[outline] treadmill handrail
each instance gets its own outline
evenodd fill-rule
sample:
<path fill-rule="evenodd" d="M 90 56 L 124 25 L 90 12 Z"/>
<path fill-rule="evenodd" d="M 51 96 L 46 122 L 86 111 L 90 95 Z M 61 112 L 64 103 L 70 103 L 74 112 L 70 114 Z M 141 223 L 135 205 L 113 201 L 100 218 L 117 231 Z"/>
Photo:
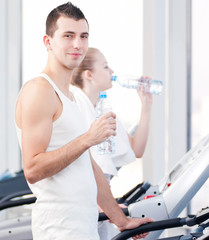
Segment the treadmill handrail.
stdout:
<path fill-rule="evenodd" d="M 3 210 L 12 207 L 20 206 L 26 204 L 31 204 L 35 202 L 37 198 L 32 195 L 32 196 L 26 198 L 22 198 L 22 197 L 27 195 L 31 195 L 33 193 L 29 190 L 25 190 L 27 191 L 22 191 L 11 194 L 7 196 L 6 196 L 0 200 L 0 210 Z M 21 197 L 20 199 L 17 197 Z M 14 199 L 17 198 L 19 199 Z"/>
<path fill-rule="evenodd" d="M 3 198 L 0 200 L 0 204 L 1 204 L 16 197 L 21 197 L 25 195 L 29 195 L 33 193 L 31 191 L 29 188 L 28 190 L 16 192 L 8 195 Z"/>
<path fill-rule="evenodd" d="M 103 212 L 99 213 L 98 221 L 102 221 L 107 220 L 109 219 L 107 215 Z M 126 216 L 129 216 L 129 213 L 128 208 L 121 208 L 123 212 Z"/>
<path fill-rule="evenodd" d="M 182 239 L 192 240 L 196 239 L 202 236 L 203 234 L 203 232 L 200 232 L 196 233 L 191 233 L 187 235 L 181 235 L 169 237 L 156 239 L 157 240 L 184 240 Z"/>
<path fill-rule="evenodd" d="M 123 203 L 124 203 L 127 198 L 137 190 L 135 189 L 137 189 L 143 186 L 144 183 L 143 182 L 138 184 L 136 186 L 130 190 L 125 194 L 123 196 L 116 199 L 117 203 L 120 203 L 118 204 Z"/>
<path fill-rule="evenodd" d="M 159 221 L 144 224 L 136 228 L 128 230 L 125 230 L 120 233 L 111 239 L 114 240 L 125 240 L 131 237 L 139 234 L 148 232 L 157 230 L 161 230 L 167 228 L 171 228 L 183 226 L 181 222 L 181 218 L 175 218 L 171 219 Z"/>
<path fill-rule="evenodd" d="M 135 202 L 137 199 L 138 201 L 138 198 L 142 196 L 142 194 L 146 193 L 146 191 L 150 188 L 151 184 L 149 182 L 145 182 L 139 189 L 136 189 L 138 190 L 131 195 L 131 196 L 126 199 L 126 202 L 128 205 Z"/>
<path fill-rule="evenodd" d="M 35 197 L 31 197 L 31 198 L 20 199 L 16 200 L 8 201 L 1 204 L 0 205 L 0 211 L 8 208 L 13 207 L 22 206 L 22 205 L 35 203 L 36 199 Z"/>
<path fill-rule="evenodd" d="M 201 215 L 194 215 L 189 217 L 183 218 L 175 218 L 148 223 L 142 225 L 136 228 L 124 231 L 115 236 L 112 240 L 125 240 L 129 238 L 138 234 L 149 232 L 151 231 L 162 230 L 170 228 L 180 227 L 184 225 L 191 226 L 195 226 L 193 225 L 199 224 L 204 221 L 208 219 L 209 219 L 209 211 L 205 212 L 207 213 L 201 213 Z"/>

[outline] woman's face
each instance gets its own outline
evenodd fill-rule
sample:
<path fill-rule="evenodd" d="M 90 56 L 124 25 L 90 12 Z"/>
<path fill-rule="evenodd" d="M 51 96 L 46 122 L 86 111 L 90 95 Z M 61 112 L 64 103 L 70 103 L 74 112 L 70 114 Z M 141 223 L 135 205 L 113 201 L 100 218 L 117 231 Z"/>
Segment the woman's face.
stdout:
<path fill-rule="evenodd" d="M 95 51 L 95 58 L 94 69 L 92 73 L 94 86 L 95 86 L 98 91 L 104 91 L 112 87 L 112 77 L 113 71 L 108 65 L 107 61 L 104 56 L 101 52 L 97 51 L 96 53 Z"/>

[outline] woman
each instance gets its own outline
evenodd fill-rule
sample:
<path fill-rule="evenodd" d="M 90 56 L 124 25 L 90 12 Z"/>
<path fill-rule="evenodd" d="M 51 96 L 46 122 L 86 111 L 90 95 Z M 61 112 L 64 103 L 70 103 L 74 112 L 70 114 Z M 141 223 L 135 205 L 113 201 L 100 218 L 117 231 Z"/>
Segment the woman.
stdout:
<path fill-rule="evenodd" d="M 91 148 L 91 154 L 103 171 L 108 181 L 110 181 L 111 177 L 117 175 L 117 169 L 131 162 L 135 161 L 136 157 L 141 158 L 145 150 L 148 135 L 151 112 L 152 100 L 152 95 L 142 90 L 136 90 L 141 100 L 142 106 L 141 111 L 140 120 L 134 135 L 132 136 L 128 135 L 119 120 L 117 120 L 117 134 L 114 138 L 115 146 L 115 153 L 111 154 L 101 155 L 97 154 L 97 147 L 95 146 Z M 96 117 L 95 107 L 98 100 L 100 91 L 104 91 L 112 87 L 112 78 L 113 70 L 108 65 L 107 61 L 102 53 L 97 48 L 89 48 L 87 53 L 84 59 L 78 68 L 74 71 L 72 83 L 75 87 L 71 87 L 71 89 L 84 116 L 88 129 Z"/>
<path fill-rule="evenodd" d="M 95 121 L 96 116 L 95 107 L 98 100 L 100 91 L 104 91 L 112 87 L 112 77 L 113 71 L 109 66 L 103 54 L 97 48 L 89 48 L 87 53 L 83 61 L 75 71 L 73 75 L 72 84 L 75 85 L 70 87 L 83 115 L 87 128 L 89 128 L 93 121 Z M 115 146 L 115 154 L 109 154 L 101 155 L 97 153 L 97 146 L 90 147 L 91 155 L 101 168 L 105 175 L 108 183 L 112 177 L 117 175 L 117 170 L 121 167 L 131 162 L 135 161 L 136 157 L 138 158 L 142 157 L 145 149 L 148 136 L 149 124 L 151 112 L 152 100 L 152 94 L 144 92 L 144 89 L 137 91 L 141 100 L 142 106 L 141 110 L 140 121 L 133 137 L 127 134 L 120 121 L 117 118 L 117 134 L 114 138 Z M 99 222 L 98 231 L 101 240 L 108 240 L 118 233 L 117 228 L 112 224 L 106 221 L 102 222 Z"/>

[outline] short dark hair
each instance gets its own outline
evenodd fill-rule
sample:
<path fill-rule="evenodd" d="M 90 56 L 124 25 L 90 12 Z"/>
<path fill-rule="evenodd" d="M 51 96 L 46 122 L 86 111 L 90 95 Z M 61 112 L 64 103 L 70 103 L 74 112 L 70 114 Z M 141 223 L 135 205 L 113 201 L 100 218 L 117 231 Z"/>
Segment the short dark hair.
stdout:
<path fill-rule="evenodd" d="M 68 2 L 66 3 L 61 5 L 52 10 L 49 14 L 46 20 L 46 33 L 48 36 L 53 37 L 55 30 L 56 32 L 57 27 L 56 23 L 60 16 L 65 16 L 73 19 L 77 21 L 83 19 L 85 19 L 88 25 L 88 22 L 83 13 L 81 10 L 70 2 Z"/>

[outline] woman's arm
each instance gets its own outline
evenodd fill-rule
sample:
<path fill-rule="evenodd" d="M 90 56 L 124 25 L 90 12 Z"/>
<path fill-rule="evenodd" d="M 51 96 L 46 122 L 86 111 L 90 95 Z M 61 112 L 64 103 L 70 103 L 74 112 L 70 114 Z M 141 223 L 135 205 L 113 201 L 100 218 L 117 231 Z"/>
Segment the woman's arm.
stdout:
<path fill-rule="evenodd" d="M 129 136 L 130 143 L 133 150 L 137 158 L 138 157 L 139 158 L 143 156 L 145 149 L 148 137 L 150 122 L 151 115 L 152 101 L 152 95 L 149 93 L 144 91 L 144 90 L 143 86 L 142 89 L 137 91 L 138 94 L 141 100 L 142 105 L 141 109 L 141 113 L 140 120 L 135 133 L 134 132 L 134 136 Z"/>

